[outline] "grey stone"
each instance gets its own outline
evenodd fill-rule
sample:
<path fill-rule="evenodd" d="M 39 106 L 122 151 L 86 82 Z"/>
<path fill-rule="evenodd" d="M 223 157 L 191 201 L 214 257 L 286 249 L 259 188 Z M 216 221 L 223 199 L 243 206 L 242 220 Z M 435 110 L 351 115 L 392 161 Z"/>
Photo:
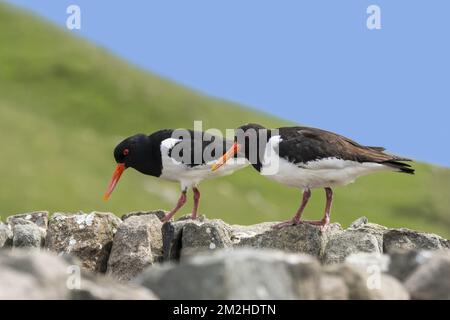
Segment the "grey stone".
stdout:
<path fill-rule="evenodd" d="M 150 267 L 135 279 L 136 283 L 143 285 L 150 289 L 163 299 L 278 299 L 317 298 L 320 278 L 320 265 L 317 260 L 310 256 L 305 255 L 284 253 L 280 251 L 272 250 L 237 249 L 233 251 L 221 250 L 207 254 L 200 254 L 181 261 L 180 264 L 167 263 Z"/>
<path fill-rule="evenodd" d="M 13 234 L 9 226 L 4 224 L 0 222 L 0 248 L 13 246 L 12 245 Z"/>
<path fill-rule="evenodd" d="M 450 240 L 444 239 L 442 240 L 441 241 L 442 247 L 448 249 L 450 249 Z"/>
<path fill-rule="evenodd" d="M 181 257 L 184 258 L 191 255 L 205 251 L 210 251 L 223 248 L 232 248 L 231 233 L 231 227 L 221 220 L 205 220 L 204 222 L 189 220 L 183 226 L 181 237 Z"/>
<path fill-rule="evenodd" d="M 251 228 L 246 229 L 241 227 L 237 229 L 237 232 L 242 234 L 238 237 L 234 236 L 235 242 L 235 246 L 242 247 L 267 248 L 283 250 L 289 252 L 300 253 L 304 253 L 319 257 L 322 254 L 328 239 L 341 230 L 340 224 L 330 224 L 322 233 L 319 227 L 308 224 L 301 224 L 293 226 L 289 226 L 281 229 L 273 229 L 274 222 L 269 224 L 259 225 L 258 224 L 253 235 L 246 236 L 242 236 L 243 231 L 249 232 Z"/>
<path fill-rule="evenodd" d="M 49 215 L 48 211 L 34 211 L 36 212 L 32 212 L 14 215 L 7 218 L 7 223 L 12 227 L 17 223 L 22 223 L 19 221 L 23 220 L 26 220 L 32 222 L 44 230 L 46 230 L 48 225 L 48 221 Z"/>
<path fill-rule="evenodd" d="M 130 217 L 137 216 L 142 216 L 153 215 L 157 217 L 160 220 L 165 216 L 167 212 L 163 210 L 155 210 L 153 211 L 141 211 L 131 212 L 123 215 L 121 218 L 124 221 Z"/>
<path fill-rule="evenodd" d="M 0 300 L 7 299 L 155 299 L 155 295 L 147 289 L 140 287 L 124 285 L 102 276 L 96 276 L 79 268 L 76 264 L 64 257 L 56 255 L 50 252 L 31 250 L 18 250 L 13 251 L 9 250 L 4 250 L 0 251 L 0 288 L 7 288 L 7 290 L 0 290 Z"/>
<path fill-rule="evenodd" d="M 367 268 L 377 268 L 383 272 L 387 272 L 389 268 L 390 264 L 390 256 L 378 253 L 369 253 L 357 252 L 359 253 L 354 253 L 350 255 L 345 258 L 345 263 L 358 267 L 363 268 L 367 271 Z"/>
<path fill-rule="evenodd" d="M 417 267 L 411 275 L 405 280 L 404 284 L 413 299 L 439 299 L 450 300 L 450 250 L 440 250 L 432 253 L 430 257 L 423 263 Z"/>
<path fill-rule="evenodd" d="M 170 221 L 163 224 L 162 228 L 163 250 L 163 260 L 167 261 L 174 260 L 179 260 L 181 255 L 182 240 L 182 236 L 183 226 L 189 221 Z"/>
<path fill-rule="evenodd" d="M 368 218 L 364 216 L 362 216 L 354 221 L 350 224 L 349 228 L 358 228 L 362 226 L 367 224 L 368 222 Z"/>
<path fill-rule="evenodd" d="M 45 244 L 48 249 L 60 253 L 65 253 L 73 255 L 77 257 L 81 260 L 83 267 L 93 271 L 102 272 L 106 271 L 108 259 L 112 245 L 114 235 L 121 221 L 119 218 L 110 213 L 93 212 L 89 214 L 76 214 L 70 215 L 58 213 L 54 214 L 49 221 L 48 230 Z"/>
<path fill-rule="evenodd" d="M 381 274 L 381 280 L 380 287 L 376 289 L 371 289 L 370 292 L 373 300 L 410 300 L 410 295 L 403 285 L 395 278 L 389 275 L 385 274 Z"/>
<path fill-rule="evenodd" d="M 347 230 L 349 231 L 354 230 L 352 231 L 357 231 L 369 234 L 374 236 L 377 240 L 380 252 L 383 252 L 383 240 L 384 234 L 390 230 L 386 227 L 377 224 L 371 223 L 369 223 L 366 217 L 362 217 L 353 222 Z"/>
<path fill-rule="evenodd" d="M 179 260 L 181 256 L 182 242 L 182 237 L 183 229 L 185 225 L 193 222 L 189 214 L 181 217 L 175 221 L 171 221 L 164 223 L 162 228 L 163 246 L 163 260 L 166 261 L 174 260 L 175 261 Z M 207 221 L 206 216 L 202 215 L 195 220 L 195 223 L 199 223 Z"/>
<path fill-rule="evenodd" d="M 419 232 L 403 228 L 401 229 L 392 229 L 388 231 L 384 234 L 383 241 L 384 252 L 388 253 L 395 249 L 413 249 L 434 250 L 443 248 L 442 243 L 444 239 L 434 234 Z"/>
<path fill-rule="evenodd" d="M 365 269 L 361 267 L 348 264 L 327 265 L 324 269 L 325 274 L 341 277 L 348 289 L 348 295 L 349 299 L 360 300 L 405 300 L 409 299 L 409 294 L 399 281 L 375 268 L 369 268 Z"/>
<path fill-rule="evenodd" d="M 16 219 L 14 224 L 12 228 L 13 228 L 13 248 L 40 248 L 44 243 L 44 237 L 42 229 L 32 222 L 28 220 L 20 219 Z"/>
<path fill-rule="evenodd" d="M 32 212 L 14 215 L 7 218 L 7 222 L 10 226 L 14 234 L 14 242 L 16 243 L 15 247 L 39 247 L 43 246 L 45 241 L 48 224 L 48 219 L 49 213 L 46 211 L 36 211 Z M 37 230 L 39 230 L 40 235 L 38 238 L 38 234 Z"/>
<path fill-rule="evenodd" d="M 327 274 L 323 274 L 320 278 L 319 299 L 324 300 L 349 300 L 349 290 L 345 282 L 341 277 L 334 275 Z"/>
<path fill-rule="evenodd" d="M 119 226 L 114 238 L 112 247 L 108 262 L 108 274 L 120 280 L 129 280 L 133 278 L 141 272 L 148 266 L 154 263 L 161 261 L 163 257 L 162 246 L 162 233 L 161 231 L 162 223 L 156 215 L 136 215 L 129 217 Z"/>
<path fill-rule="evenodd" d="M 325 264 L 331 264 L 342 263 L 346 257 L 352 254 L 360 252 L 373 253 L 381 253 L 377 237 L 370 233 L 364 232 L 359 229 L 353 230 L 348 228 L 347 230 L 335 233 L 330 237 L 326 245 L 322 258 L 322 262 Z"/>
<path fill-rule="evenodd" d="M 388 273 L 403 282 L 416 270 L 416 268 L 430 259 L 433 251 L 422 250 L 422 251 L 417 250 L 397 249 L 392 249 L 389 254 L 390 260 L 388 271 Z"/>

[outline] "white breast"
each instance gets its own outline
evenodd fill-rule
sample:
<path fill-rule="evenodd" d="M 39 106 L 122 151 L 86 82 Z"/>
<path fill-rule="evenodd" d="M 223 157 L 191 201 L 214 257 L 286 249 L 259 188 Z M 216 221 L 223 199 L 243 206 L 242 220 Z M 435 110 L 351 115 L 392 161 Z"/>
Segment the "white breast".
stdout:
<path fill-rule="evenodd" d="M 313 161 L 303 164 L 297 165 L 290 162 L 285 159 L 280 158 L 276 150 L 278 150 L 278 145 L 282 140 L 280 136 L 273 136 L 267 143 L 262 164 L 261 174 L 266 176 L 271 179 L 286 185 L 306 189 L 325 187 L 343 186 L 353 182 L 357 177 L 374 172 L 393 169 L 381 164 L 367 162 L 363 163 L 333 158 L 329 158 Z"/>
<path fill-rule="evenodd" d="M 169 138 L 162 141 L 161 145 L 162 171 L 160 177 L 167 180 L 180 182 L 183 189 L 198 185 L 202 180 L 214 177 L 228 175 L 239 169 L 245 167 L 249 163 L 244 159 L 231 159 L 218 170 L 214 171 L 211 170 L 211 166 L 215 163 L 215 160 L 209 162 L 203 165 L 199 165 L 192 167 L 182 163 L 169 156 L 169 151 L 181 140 L 179 139 Z"/>

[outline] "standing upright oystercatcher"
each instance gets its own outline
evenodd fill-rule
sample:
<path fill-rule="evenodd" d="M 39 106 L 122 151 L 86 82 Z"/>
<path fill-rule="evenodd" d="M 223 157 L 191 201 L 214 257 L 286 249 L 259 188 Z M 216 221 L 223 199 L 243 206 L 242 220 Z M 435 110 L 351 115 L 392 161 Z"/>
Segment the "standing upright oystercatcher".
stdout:
<path fill-rule="evenodd" d="M 178 181 L 181 185 L 181 194 L 175 207 L 163 218 L 163 222 L 169 221 L 173 216 L 186 202 L 186 195 L 188 188 L 192 188 L 193 192 L 194 205 L 191 218 L 196 220 L 200 196 L 198 185 L 202 180 L 213 177 L 226 175 L 249 164 L 244 158 L 238 159 L 246 161 L 235 161 L 226 165 L 223 172 L 211 172 L 210 167 L 233 143 L 222 138 L 210 135 L 201 131 L 164 129 L 150 135 L 138 134 L 127 138 L 118 144 L 113 151 L 117 166 L 107 190 L 103 196 L 106 201 L 113 191 L 125 169 L 131 167 L 142 173 L 172 181 Z"/>
<path fill-rule="evenodd" d="M 364 146 L 343 136 L 320 129 L 305 127 L 284 127 L 272 130 L 257 124 L 247 124 L 237 129 L 235 135 L 235 143 L 212 167 L 213 172 L 220 167 L 241 148 L 243 142 L 245 156 L 259 173 L 282 184 L 303 189 L 303 196 L 301 204 L 294 217 L 290 220 L 278 224 L 273 227 L 278 228 L 301 223 L 307 223 L 320 226 L 322 230 L 329 224 L 333 194 L 332 187 L 346 185 L 353 182 L 358 177 L 374 172 L 390 170 L 411 174 L 415 171 L 407 164 L 400 161 L 412 161 L 412 160 L 384 153 L 385 148 Z M 302 214 L 314 188 L 325 188 L 326 196 L 325 215 L 320 221 L 301 221 Z"/>

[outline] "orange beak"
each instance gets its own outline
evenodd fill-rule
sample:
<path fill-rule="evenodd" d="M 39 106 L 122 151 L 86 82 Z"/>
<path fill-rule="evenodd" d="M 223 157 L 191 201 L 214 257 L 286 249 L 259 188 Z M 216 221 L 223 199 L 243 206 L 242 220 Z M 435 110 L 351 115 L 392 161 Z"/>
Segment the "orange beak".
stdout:
<path fill-rule="evenodd" d="M 126 168 L 124 163 L 118 163 L 116 168 L 114 172 L 110 183 L 107 190 L 104 195 L 103 198 L 105 201 L 108 200 L 108 199 L 116 186 L 123 172 Z"/>
<path fill-rule="evenodd" d="M 226 163 L 228 159 L 234 157 L 235 154 L 239 151 L 240 147 L 241 146 L 237 143 L 234 143 L 230 149 L 219 159 L 214 164 L 211 168 L 212 171 L 215 171 Z"/>

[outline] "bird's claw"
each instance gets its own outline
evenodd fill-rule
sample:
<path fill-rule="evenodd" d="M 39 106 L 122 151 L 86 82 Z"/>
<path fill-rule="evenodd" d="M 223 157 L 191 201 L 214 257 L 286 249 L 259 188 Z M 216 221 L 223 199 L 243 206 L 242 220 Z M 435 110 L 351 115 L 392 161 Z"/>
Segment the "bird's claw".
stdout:
<path fill-rule="evenodd" d="M 274 229 L 281 229 L 285 227 L 296 225 L 298 225 L 300 222 L 294 219 L 292 219 L 287 221 L 286 221 L 276 224 L 271 227 Z"/>

